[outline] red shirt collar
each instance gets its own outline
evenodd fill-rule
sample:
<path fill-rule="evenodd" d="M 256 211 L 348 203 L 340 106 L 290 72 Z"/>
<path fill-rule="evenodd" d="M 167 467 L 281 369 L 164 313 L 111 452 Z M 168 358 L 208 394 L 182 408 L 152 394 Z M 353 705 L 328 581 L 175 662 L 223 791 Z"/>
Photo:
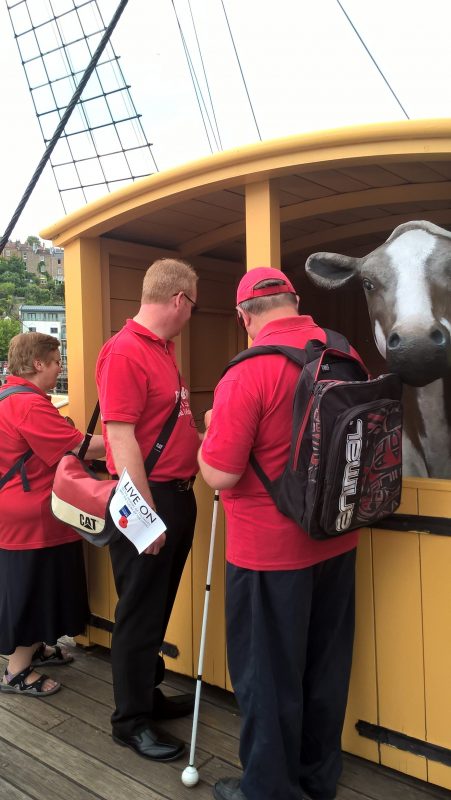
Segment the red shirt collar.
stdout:
<path fill-rule="evenodd" d="M 285 317 L 273 320 L 266 324 L 259 332 L 253 341 L 253 345 L 259 345 L 265 337 L 278 332 L 285 333 L 291 330 L 299 330 L 310 327 L 316 327 L 312 317 L 308 315 L 293 315 L 295 316 Z"/>
<path fill-rule="evenodd" d="M 13 386 L 20 385 L 29 386 L 35 391 L 47 399 L 51 402 L 50 396 L 33 383 L 20 376 L 8 375 L 6 380 L 2 388 L 6 388 L 9 386 Z"/>
<path fill-rule="evenodd" d="M 133 319 L 126 319 L 126 327 L 131 331 L 135 333 L 150 339 L 158 344 L 173 354 L 175 347 L 173 340 L 168 340 L 162 339 L 152 332 L 152 331 L 138 323 Z"/>

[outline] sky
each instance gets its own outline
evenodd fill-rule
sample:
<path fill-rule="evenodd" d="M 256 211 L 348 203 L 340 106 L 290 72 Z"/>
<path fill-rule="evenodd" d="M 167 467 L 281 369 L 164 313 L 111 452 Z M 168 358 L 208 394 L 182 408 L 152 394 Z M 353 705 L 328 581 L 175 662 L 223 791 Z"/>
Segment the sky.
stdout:
<path fill-rule="evenodd" d="M 411 119 L 451 117 L 450 102 L 451 49 L 449 43 L 451 0 L 288 0 L 130 0 L 111 39 L 125 77 L 160 171 L 208 155 L 212 150 L 233 148 L 262 139 L 271 139 L 309 131 L 376 122 L 405 119 L 405 115 L 346 18 L 340 4 L 351 19 Z M 2 109 L 0 129 L 0 235 L 5 229 L 45 149 L 6 7 L 18 0 L 0 0 L 0 66 Z M 65 215 L 52 171 L 48 166 L 42 175 L 11 237 L 24 240 Z M 222 146 L 206 135 L 179 30 L 179 22 L 205 98 L 211 95 Z M 118 6 L 118 0 L 97 0 L 106 24 Z M 73 7 L 74 0 L 51 0 L 55 11 Z M 50 0 L 28 0 L 45 16 Z M 203 66 L 208 80 L 208 88 L 203 75 Z"/>

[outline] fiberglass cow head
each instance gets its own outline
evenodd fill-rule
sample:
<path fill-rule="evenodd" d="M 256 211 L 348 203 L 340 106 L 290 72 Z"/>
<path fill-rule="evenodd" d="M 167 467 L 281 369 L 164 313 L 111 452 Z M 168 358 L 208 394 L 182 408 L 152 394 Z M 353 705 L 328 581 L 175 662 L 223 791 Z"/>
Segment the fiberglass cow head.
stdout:
<path fill-rule="evenodd" d="M 451 369 L 451 233 L 427 221 L 413 221 L 398 226 L 384 244 L 366 256 L 359 258 L 324 252 L 311 255 L 306 262 L 306 271 L 312 281 L 323 288 L 332 289 L 344 286 L 352 280 L 359 280 L 364 288 L 374 335 L 378 349 L 387 362 L 388 369 L 399 374 L 404 382 L 414 386 L 423 386 L 445 376 Z"/>

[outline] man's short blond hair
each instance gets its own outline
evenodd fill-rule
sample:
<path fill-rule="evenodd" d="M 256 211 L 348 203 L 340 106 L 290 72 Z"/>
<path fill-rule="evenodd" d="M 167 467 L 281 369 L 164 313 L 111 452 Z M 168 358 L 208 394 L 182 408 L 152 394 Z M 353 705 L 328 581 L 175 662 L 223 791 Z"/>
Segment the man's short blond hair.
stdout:
<path fill-rule="evenodd" d="M 173 295 L 182 292 L 190 293 L 197 284 L 198 277 L 191 265 L 184 261 L 170 258 L 164 258 L 156 261 L 149 267 L 144 278 L 143 285 L 141 303 L 167 303 Z"/>
<path fill-rule="evenodd" d="M 55 337 L 45 334 L 37 332 L 30 332 L 16 335 L 11 339 L 8 354 L 8 366 L 11 374 L 19 377 L 29 374 L 35 374 L 34 360 L 40 360 L 47 364 L 51 361 L 51 355 L 60 347 L 60 341 Z"/>

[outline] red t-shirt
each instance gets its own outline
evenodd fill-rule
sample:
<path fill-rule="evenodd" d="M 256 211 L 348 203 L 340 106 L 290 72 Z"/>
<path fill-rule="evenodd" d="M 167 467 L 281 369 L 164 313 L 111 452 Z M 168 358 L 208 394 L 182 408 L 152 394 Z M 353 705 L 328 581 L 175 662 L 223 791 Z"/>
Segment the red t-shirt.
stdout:
<path fill-rule="evenodd" d="M 105 430 L 105 423 L 112 421 L 135 424 L 135 435 L 145 460 L 177 400 L 179 392 L 178 370 L 174 354 L 174 342 L 162 340 L 140 324 L 129 319 L 121 330 L 105 343 L 100 353 L 97 363 L 96 375 L 107 455 L 107 465 L 110 472 L 115 473 L 115 467 Z M 182 379 L 182 398 L 178 419 L 165 448 L 150 476 L 152 480 L 159 481 L 190 478 L 198 472 L 197 457 L 199 437 L 195 427 L 189 403 L 189 393 Z"/>
<path fill-rule="evenodd" d="M 271 481 L 281 474 L 289 458 L 292 422 L 292 407 L 295 385 L 299 377 L 299 367 L 281 355 L 262 355 L 236 365 L 225 375 L 216 388 L 210 426 L 202 447 L 203 458 L 211 467 L 228 473 L 243 474 L 236 486 L 221 493 L 227 520 L 227 560 L 236 566 L 256 570 L 287 570 L 307 567 L 350 550 L 356 546 L 359 535 L 353 531 L 336 539 L 316 541 L 312 539 L 296 523 L 280 513 L 249 463 L 249 457 L 252 450 Z M 255 339 L 253 345 L 284 344 L 303 348 L 309 339 L 327 340 L 324 331 L 316 325 L 310 316 L 293 316 L 275 320 L 264 326 Z"/>
<path fill-rule="evenodd" d="M 64 453 L 79 445 L 84 438 L 82 433 L 70 425 L 60 414 L 47 395 L 24 378 L 9 376 L 3 388 L 13 385 L 31 386 L 36 392 L 11 395 L 0 402 L 0 475 L 4 475 L 30 447 L 34 452 L 25 465 L 25 470 L 30 486 L 30 492 L 24 492 L 20 475 L 15 475 L 0 491 L 0 548 L 10 550 L 23 550 L 49 547 L 80 540 L 79 535 L 69 527 L 58 521 L 52 514 L 50 506 L 51 489 L 57 464 Z"/>

